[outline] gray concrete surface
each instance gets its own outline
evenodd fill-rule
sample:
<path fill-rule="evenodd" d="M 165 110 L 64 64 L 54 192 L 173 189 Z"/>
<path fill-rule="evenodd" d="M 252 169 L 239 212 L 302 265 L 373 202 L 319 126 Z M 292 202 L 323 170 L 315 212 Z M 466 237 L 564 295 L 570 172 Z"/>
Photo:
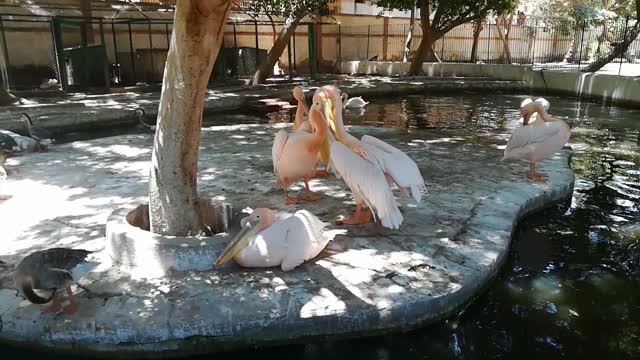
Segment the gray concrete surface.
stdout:
<path fill-rule="evenodd" d="M 180 272 L 153 279 L 126 273 L 112 263 L 105 249 L 105 221 L 114 208 L 133 208 L 145 201 L 152 141 L 151 134 L 118 136 L 55 146 L 49 152 L 10 158 L 6 166 L 9 176 L 7 191 L 15 196 L 0 204 L 0 218 L 3 222 L 3 243 L 0 258 L 9 267 L 0 273 L 0 339 L 83 352 L 99 351 L 113 356 L 144 352 L 149 356 L 182 355 L 225 348 L 294 341 L 314 336 L 368 335 L 431 323 L 456 313 L 490 283 L 507 256 L 512 231 L 520 217 L 571 196 L 575 179 L 568 165 L 570 150 L 564 150 L 553 158 L 540 163 L 537 169 L 550 175 L 548 183 L 533 183 L 526 178 L 527 162 L 499 163 L 508 133 L 473 139 L 433 131 L 352 127 L 351 131 L 358 136 L 368 133 L 394 144 L 418 162 L 430 192 L 419 205 L 398 194 L 405 220 L 400 230 L 390 231 L 375 224 L 347 227 L 348 233 L 335 238 L 328 253 L 287 273 L 274 269 L 243 269 L 232 262 L 216 270 Z M 312 180 L 310 187 L 324 197 L 320 201 L 284 207 L 282 191 L 276 187 L 270 155 L 272 138 L 282 124 L 221 126 L 203 129 L 198 181 L 201 196 L 251 207 L 265 206 L 284 210 L 307 209 L 328 222 L 354 209 L 352 198 L 343 182 L 334 178 Z M 56 246 L 76 247 L 97 251 L 94 258 L 103 264 L 81 282 L 88 290 L 78 290 L 79 311 L 72 316 L 40 314 L 40 306 L 28 303 L 14 288 L 12 274 L 14 265 L 29 252 Z"/>

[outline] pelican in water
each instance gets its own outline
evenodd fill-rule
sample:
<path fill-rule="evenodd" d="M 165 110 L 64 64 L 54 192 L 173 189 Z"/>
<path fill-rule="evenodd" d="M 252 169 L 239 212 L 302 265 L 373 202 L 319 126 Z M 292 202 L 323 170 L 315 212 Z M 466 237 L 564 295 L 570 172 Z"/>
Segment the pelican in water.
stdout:
<path fill-rule="evenodd" d="M 318 109 L 330 127 L 328 134 L 330 141 L 330 166 L 338 176 L 343 179 L 352 192 L 356 203 L 356 210 L 353 216 L 340 220 L 345 224 L 362 224 L 370 222 L 375 214 L 380 219 L 383 226 L 396 229 L 402 224 L 403 220 L 391 188 L 394 183 L 404 194 L 412 196 L 416 202 L 421 202 L 422 192 L 427 190 L 422 176 L 415 162 L 398 149 L 377 138 L 365 134 L 360 140 L 345 131 L 342 115 L 342 97 L 337 88 L 328 86 L 323 91 L 315 93 L 313 107 Z M 377 214 L 364 210 L 364 204 Z"/>
<path fill-rule="evenodd" d="M 257 208 L 249 216 L 241 219 L 241 230 L 228 244 L 213 264 L 214 268 L 232 259 L 244 267 L 268 267 L 281 266 L 282 271 L 290 271 L 305 262 L 316 257 L 337 234 L 344 233 L 346 230 L 326 230 L 327 225 L 307 210 L 300 210 L 292 214 L 287 213 L 277 214 L 266 208 Z"/>
<path fill-rule="evenodd" d="M 348 97 L 347 93 L 343 93 L 343 97 L 342 98 L 344 105 L 345 110 L 346 109 L 350 109 L 363 108 L 370 102 L 363 101 L 365 100 L 361 97 L 357 97 L 349 98 Z"/>
<path fill-rule="evenodd" d="M 527 99 L 522 102 L 520 112 L 523 117 L 523 126 L 514 130 L 507 144 L 502 161 L 513 159 L 529 160 L 530 164 L 530 170 L 528 177 L 537 182 L 545 182 L 545 174 L 541 173 L 537 173 L 535 168 L 536 162 L 543 160 L 560 150 L 569 140 L 571 133 L 570 127 L 566 122 L 552 118 L 546 111 L 545 101 Z M 529 124 L 530 116 L 537 112 L 539 119 Z"/>
<path fill-rule="evenodd" d="M 311 192 L 309 188 L 308 182 L 314 173 L 318 158 L 318 154 L 322 152 L 322 148 L 323 144 L 326 140 L 326 125 L 317 111 L 312 111 L 309 115 L 309 123 L 312 128 L 312 132 L 302 131 L 298 131 L 291 133 L 281 130 L 276 134 L 272 150 L 272 157 L 274 169 L 278 184 L 283 187 L 285 195 L 285 204 L 289 205 L 297 203 L 298 199 L 288 196 L 287 189 L 290 185 L 301 178 L 304 180 L 305 190 L 301 197 L 303 200 L 312 201 L 319 200 L 320 196 Z"/>
<path fill-rule="evenodd" d="M 293 97 L 297 100 L 298 104 L 294 122 L 292 126 L 294 132 L 301 131 L 305 131 L 309 133 L 313 132 L 312 127 L 308 120 L 309 108 L 304 97 L 304 92 L 302 88 L 297 86 L 292 90 Z M 328 139 L 325 138 L 320 152 L 318 155 L 318 160 L 315 165 L 314 172 L 311 177 L 313 178 L 320 177 L 325 177 L 329 175 L 327 170 L 319 171 L 317 170 L 318 164 L 321 163 L 326 167 L 329 162 L 329 146 Z"/>
<path fill-rule="evenodd" d="M 16 285 L 23 293 L 30 302 L 37 304 L 44 304 L 53 300 L 52 304 L 41 309 L 42 313 L 54 313 L 60 311 L 61 303 L 57 293 L 59 289 L 65 288 L 71 303 L 62 310 L 66 314 L 71 314 L 77 310 L 77 304 L 70 287 L 76 283 L 89 272 L 95 268 L 100 263 L 86 260 L 92 252 L 86 250 L 63 248 L 53 248 L 47 250 L 37 251 L 24 258 L 18 265 L 16 269 L 15 280 Z M 35 293 L 34 289 L 39 290 L 51 291 L 49 298 L 44 298 Z"/>

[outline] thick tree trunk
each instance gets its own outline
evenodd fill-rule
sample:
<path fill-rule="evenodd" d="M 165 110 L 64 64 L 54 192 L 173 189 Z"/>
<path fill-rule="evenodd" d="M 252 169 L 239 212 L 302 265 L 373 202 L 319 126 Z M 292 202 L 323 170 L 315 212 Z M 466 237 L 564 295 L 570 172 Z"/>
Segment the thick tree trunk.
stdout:
<path fill-rule="evenodd" d="M 638 36 L 640 32 L 640 19 L 634 27 L 628 30 L 626 36 L 623 41 L 617 44 L 611 51 L 607 56 L 598 59 L 592 63 L 586 69 L 582 69 L 583 72 L 596 72 L 613 60 L 623 55 L 628 49 L 630 45 Z"/>
<path fill-rule="evenodd" d="M 403 58 L 403 62 L 407 62 L 409 59 L 412 40 L 415 26 L 415 6 L 411 9 L 410 18 L 411 16 L 410 22 L 409 33 L 408 31 L 407 37 L 405 41 L 404 51 Z"/>
<path fill-rule="evenodd" d="M 298 15 L 290 15 L 287 19 L 274 44 L 268 54 L 267 61 L 258 68 L 254 74 L 252 80 L 252 85 L 257 85 L 265 83 L 268 77 L 273 71 L 274 65 L 275 65 L 289 43 L 290 38 L 294 33 L 297 26 L 304 14 L 300 14 Z"/>
<path fill-rule="evenodd" d="M 410 64 L 409 75 L 418 75 L 422 73 L 422 64 L 426 61 L 432 61 L 437 59 L 433 49 L 433 45 L 435 42 L 441 35 L 433 30 L 430 22 L 429 1 L 422 1 L 420 7 L 420 13 L 421 19 L 420 24 L 423 35 L 420 43 L 415 55 Z"/>
<path fill-rule="evenodd" d="M 483 29 L 482 23 L 484 19 L 479 19 L 474 23 L 473 32 L 473 41 L 471 53 L 471 60 L 470 58 L 471 63 L 476 63 L 477 61 L 477 53 L 479 44 L 479 40 L 480 34 Z"/>
<path fill-rule="evenodd" d="M 198 213 L 197 168 L 204 98 L 209 77 L 221 44 L 226 20 L 231 6 L 232 0 L 179 0 L 176 7 L 172 36 L 164 73 L 163 86 L 158 113 L 158 120 L 153 149 L 149 186 L 150 208 L 149 206 L 151 232 L 168 235 L 184 235 L 195 234 L 199 230 L 200 224 Z"/>

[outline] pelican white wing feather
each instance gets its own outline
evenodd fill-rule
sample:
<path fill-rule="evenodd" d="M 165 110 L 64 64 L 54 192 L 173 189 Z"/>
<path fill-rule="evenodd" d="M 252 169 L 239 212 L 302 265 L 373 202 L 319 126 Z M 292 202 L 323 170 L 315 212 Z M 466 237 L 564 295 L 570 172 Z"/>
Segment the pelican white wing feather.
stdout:
<path fill-rule="evenodd" d="M 372 136 L 365 135 L 360 139 L 369 158 L 375 164 L 379 166 L 383 172 L 389 174 L 398 185 L 403 188 L 410 188 L 412 196 L 416 202 L 421 202 L 422 191 L 427 191 L 424 180 L 416 163 L 408 156 L 400 150 L 385 142 Z"/>
<path fill-rule="evenodd" d="M 403 217 L 399 210 L 398 205 L 384 175 L 379 166 L 359 156 L 343 144 L 336 141 L 332 141 L 331 146 L 331 162 L 330 166 L 336 173 L 338 177 L 343 178 L 345 182 L 353 193 L 356 200 L 361 199 L 371 210 L 374 217 L 377 216 L 385 227 L 396 229 L 402 224 Z"/>
<path fill-rule="evenodd" d="M 540 144 L 559 133 L 560 128 L 558 126 L 563 126 L 563 124 L 556 121 L 551 122 L 535 123 L 534 124 L 520 127 L 514 130 L 507 144 L 504 154 L 503 160 L 514 158 L 524 158 Z"/>
<path fill-rule="evenodd" d="M 277 174 L 276 166 L 281 157 L 285 147 L 285 145 L 288 139 L 288 134 L 285 130 L 281 130 L 276 134 L 272 148 L 272 156 L 274 172 Z"/>
<path fill-rule="evenodd" d="M 234 259 L 241 265 L 247 267 L 270 267 L 280 265 L 283 271 L 288 271 L 315 257 L 322 251 L 335 235 L 325 231 L 326 224 L 308 211 L 300 210 L 294 214 L 280 219 L 256 235 L 249 243 Z"/>

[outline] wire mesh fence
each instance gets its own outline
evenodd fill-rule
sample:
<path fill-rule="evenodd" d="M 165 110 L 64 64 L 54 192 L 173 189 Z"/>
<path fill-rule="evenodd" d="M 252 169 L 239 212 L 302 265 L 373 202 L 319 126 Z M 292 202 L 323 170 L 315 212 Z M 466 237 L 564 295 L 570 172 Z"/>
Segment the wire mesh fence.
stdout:
<path fill-rule="evenodd" d="M 66 90 L 135 85 L 141 83 L 161 83 L 172 32 L 172 18 L 81 18 L 77 17 L 0 15 L 0 40 L 7 69 L 10 88 L 16 90 L 46 88 L 56 82 Z M 459 25 L 431 43 L 435 61 L 454 62 L 530 64 L 537 69 L 583 71 L 609 56 L 609 62 L 599 71 L 611 74 L 640 76 L 640 38 L 630 41 L 640 29 L 635 18 L 620 18 L 613 20 L 572 23 L 564 19 L 517 19 L 501 18 Z M 342 61 L 357 60 L 400 61 L 414 57 L 423 36 L 418 20 L 414 26 L 409 51 L 405 53 L 405 47 L 410 34 L 410 24 L 396 21 L 373 25 L 345 26 L 337 24 L 300 24 L 274 67 L 273 75 L 282 77 L 337 72 Z M 283 23 L 248 20 L 226 24 L 222 45 L 211 76 L 211 82 L 250 78 L 265 61 L 282 28 Z M 611 57 L 612 51 L 627 43 L 628 47 Z"/>
<path fill-rule="evenodd" d="M 615 47 L 622 44 L 626 40 L 629 44 L 628 48 L 606 65 L 601 71 L 607 73 L 635 76 L 640 76 L 640 36 L 630 41 L 637 33 L 639 27 L 635 18 L 619 18 L 615 20 L 584 21 L 576 23 L 572 23 L 564 19 L 520 19 L 498 18 L 490 21 L 484 20 L 477 23 L 467 23 L 456 27 L 433 42 L 431 46 L 436 57 L 435 61 L 504 64 L 530 64 L 537 68 L 552 70 L 583 71 L 610 54 Z M 359 60 L 402 61 L 410 31 L 409 24 L 342 26 L 340 36 L 340 49 L 341 59 L 346 61 Z M 409 58 L 414 57 L 423 36 L 422 30 L 417 22 L 411 37 Z"/>

